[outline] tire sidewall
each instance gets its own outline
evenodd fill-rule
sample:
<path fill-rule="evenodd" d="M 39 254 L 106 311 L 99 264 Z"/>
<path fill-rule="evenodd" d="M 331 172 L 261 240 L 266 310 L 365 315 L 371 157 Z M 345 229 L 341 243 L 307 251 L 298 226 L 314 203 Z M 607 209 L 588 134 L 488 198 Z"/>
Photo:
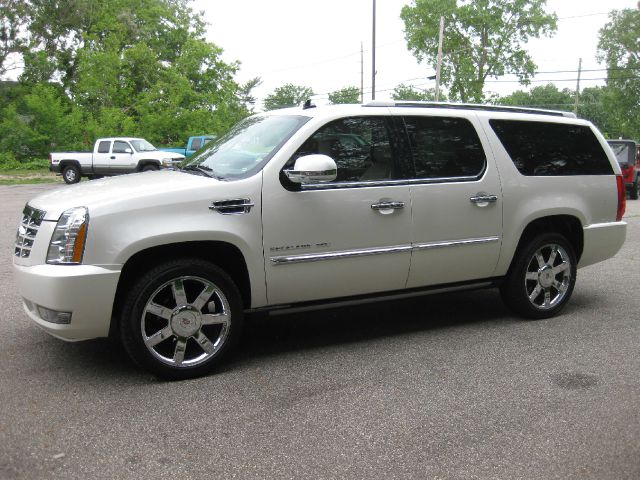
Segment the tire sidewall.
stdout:
<path fill-rule="evenodd" d="M 80 180 L 80 173 L 77 167 L 73 165 L 70 165 L 63 168 L 62 175 L 65 182 L 65 183 L 70 184 L 78 183 Z M 68 172 L 74 172 L 74 176 L 72 180 L 68 179 Z"/>
<path fill-rule="evenodd" d="M 231 278 L 222 270 L 213 263 L 197 259 L 183 259 L 170 261 L 157 266 L 141 276 L 134 284 L 126 298 L 121 312 L 120 325 L 121 340 L 130 357 L 139 365 L 161 378 L 171 380 L 181 380 L 206 375 L 216 368 L 235 346 L 240 337 L 243 325 L 243 307 L 239 292 Z M 165 364 L 151 354 L 144 342 L 141 329 L 141 319 L 147 303 L 158 287 L 167 282 L 181 276 L 195 276 L 211 281 L 220 289 L 227 299 L 230 307 L 230 324 L 226 340 L 220 349 L 204 363 L 191 367 L 175 367 Z"/>
<path fill-rule="evenodd" d="M 504 302 L 517 313 L 531 319 L 541 319 L 553 317 L 562 310 L 570 299 L 576 282 L 577 264 L 575 253 L 571 244 L 564 236 L 554 233 L 545 233 L 537 236 L 528 241 L 516 254 L 516 258 L 500 290 Z M 535 307 L 530 301 L 526 288 L 525 276 L 530 262 L 536 251 L 548 244 L 555 244 L 561 246 L 568 255 L 570 263 L 570 280 L 568 288 L 562 300 L 552 308 L 543 310 Z"/>

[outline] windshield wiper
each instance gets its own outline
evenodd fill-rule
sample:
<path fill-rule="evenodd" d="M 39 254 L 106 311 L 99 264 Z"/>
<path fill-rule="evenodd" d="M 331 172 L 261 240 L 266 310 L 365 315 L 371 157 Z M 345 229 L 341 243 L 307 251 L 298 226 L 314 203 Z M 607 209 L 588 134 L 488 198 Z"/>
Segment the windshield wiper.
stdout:
<path fill-rule="evenodd" d="M 210 173 L 213 170 L 208 167 L 200 165 L 197 165 L 189 164 L 179 168 L 184 171 L 196 172 L 201 175 L 209 177 L 213 177 L 214 175 Z"/>

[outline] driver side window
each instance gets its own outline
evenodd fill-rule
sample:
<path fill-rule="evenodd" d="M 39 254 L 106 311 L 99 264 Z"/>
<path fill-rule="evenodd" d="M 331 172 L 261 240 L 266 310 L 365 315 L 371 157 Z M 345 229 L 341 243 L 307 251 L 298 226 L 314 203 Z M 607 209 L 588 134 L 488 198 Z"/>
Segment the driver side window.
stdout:
<path fill-rule="evenodd" d="M 302 156 L 313 154 L 323 154 L 329 156 L 337 163 L 337 176 L 335 182 L 349 182 L 387 180 L 397 178 L 388 128 L 386 120 L 380 117 L 351 117 L 336 120 L 327 124 L 314 133 L 298 150 L 286 164 L 285 169 L 293 168 L 296 160 Z"/>

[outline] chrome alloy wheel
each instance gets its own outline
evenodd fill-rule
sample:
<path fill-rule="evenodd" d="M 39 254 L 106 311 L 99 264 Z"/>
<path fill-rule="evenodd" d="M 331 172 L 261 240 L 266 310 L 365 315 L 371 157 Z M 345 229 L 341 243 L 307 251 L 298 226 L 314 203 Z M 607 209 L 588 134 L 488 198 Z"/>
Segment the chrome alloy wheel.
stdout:
<path fill-rule="evenodd" d="M 553 308 L 565 298 L 571 283 L 571 261 L 569 255 L 563 247 L 557 244 L 547 244 L 535 251 L 528 264 L 525 279 L 525 289 L 530 302 L 536 309 L 545 310 Z"/>
<path fill-rule="evenodd" d="M 153 356 L 168 365 L 175 367 L 191 367 L 204 363 L 216 354 L 224 345 L 229 333 L 230 325 L 230 304 L 224 293 L 213 283 L 203 278 L 192 276 L 182 276 L 166 282 L 153 292 L 144 308 L 141 319 L 141 330 L 144 344 Z"/>

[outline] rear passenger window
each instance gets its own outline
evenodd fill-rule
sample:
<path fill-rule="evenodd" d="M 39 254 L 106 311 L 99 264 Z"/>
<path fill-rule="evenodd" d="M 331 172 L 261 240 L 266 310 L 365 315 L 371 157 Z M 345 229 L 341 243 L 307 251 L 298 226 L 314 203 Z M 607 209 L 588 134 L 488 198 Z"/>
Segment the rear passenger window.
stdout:
<path fill-rule="evenodd" d="M 475 129 L 468 120 L 460 118 L 434 117 L 419 117 L 409 116 L 404 118 L 406 129 L 409 137 L 416 178 L 432 179 L 441 178 L 478 177 L 484 171 L 486 160 L 485 154 Z"/>
<path fill-rule="evenodd" d="M 592 131 L 588 126 L 545 122 L 502 120 L 490 120 L 490 124 L 520 173 L 527 176 L 560 176 L 583 175 L 602 175 L 613 174 L 612 168 L 604 150 Z"/>
<path fill-rule="evenodd" d="M 110 141 L 100 141 L 98 147 L 98 153 L 109 153 L 110 147 Z"/>

